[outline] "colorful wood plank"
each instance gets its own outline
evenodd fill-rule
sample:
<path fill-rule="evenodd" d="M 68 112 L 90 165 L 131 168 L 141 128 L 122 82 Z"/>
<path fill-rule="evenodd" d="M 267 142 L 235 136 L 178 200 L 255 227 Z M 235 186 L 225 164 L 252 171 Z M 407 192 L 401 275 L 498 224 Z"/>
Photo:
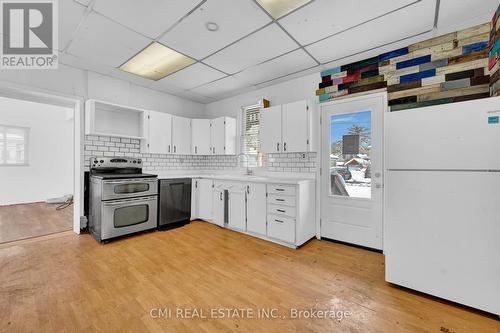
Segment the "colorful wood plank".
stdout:
<path fill-rule="evenodd" d="M 488 23 L 440 36 L 370 58 L 321 72 L 322 78 L 319 88 L 316 93 L 321 101 L 344 98 L 386 89 L 392 110 L 396 110 L 484 97 L 488 94 L 500 94 L 500 65 L 497 60 L 500 56 L 500 23 L 496 16 L 496 24 Z"/>

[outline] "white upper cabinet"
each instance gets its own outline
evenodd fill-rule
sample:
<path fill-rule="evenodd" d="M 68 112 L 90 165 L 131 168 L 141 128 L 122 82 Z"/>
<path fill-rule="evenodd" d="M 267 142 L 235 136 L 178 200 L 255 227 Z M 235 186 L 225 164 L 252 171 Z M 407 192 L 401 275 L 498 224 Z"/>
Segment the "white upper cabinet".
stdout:
<path fill-rule="evenodd" d="M 176 154 L 189 155 L 191 154 L 191 119 L 177 116 L 172 116 L 172 153 Z"/>
<path fill-rule="evenodd" d="M 149 111 L 92 99 L 85 101 L 85 134 L 138 139 L 146 139 L 145 128 L 146 130 L 147 115 Z"/>
<path fill-rule="evenodd" d="M 234 155 L 236 146 L 236 121 L 234 118 L 224 117 L 213 119 L 211 121 L 211 129 L 210 142 L 211 140 L 210 153 L 213 155 Z"/>
<path fill-rule="evenodd" d="M 304 152 L 308 151 L 309 138 L 308 137 L 308 114 L 309 112 L 307 102 L 304 100 L 296 102 L 282 105 L 282 132 L 283 152 Z"/>
<path fill-rule="evenodd" d="M 261 111 L 260 126 L 260 131 L 261 147 L 263 152 L 268 153 L 276 153 L 280 152 L 282 147 L 281 144 L 282 139 L 281 130 L 282 106 L 280 105 L 262 109 Z"/>
<path fill-rule="evenodd" d="M 166 154 L 171 152 L 172 137 L 171 133 L 172 125 L 172 115 L 165 113 L 152 111 L 148 111 L 148 121 L 146 126 L 146 130 L 148 134 L 147 138 L 147 142 L 145 145 L 145 152 L 159 154 Z"/>
<path fill-rule="evenodd" d="M 261 113 L 260 128 L 261 146 L 264 153 L 310 152 L 317 151 L 317 129 L 319 125 L 315 104 L 305 100 L 271 107 L 262 109 Z"/>
<path fill-rule="evenodd" d="M 192 147 L 191 152 L 195 155 L 207 155 L 211 154 L 211 120 L 209 119 L 192 119 Z"/>

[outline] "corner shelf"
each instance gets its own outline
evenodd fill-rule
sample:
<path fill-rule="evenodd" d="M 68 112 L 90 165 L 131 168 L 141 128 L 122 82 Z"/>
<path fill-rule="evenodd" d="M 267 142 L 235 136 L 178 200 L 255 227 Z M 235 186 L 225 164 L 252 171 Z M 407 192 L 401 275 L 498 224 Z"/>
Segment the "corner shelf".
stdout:
<path fill-rule="evenodd" d="M 148 111 L 142 109 L 126 106 L 111 103 L 92 99 L 85 101 L 85 134 L 135 139 L 143 140 L 146 139 L 145 130 L 144 126 Z"/>

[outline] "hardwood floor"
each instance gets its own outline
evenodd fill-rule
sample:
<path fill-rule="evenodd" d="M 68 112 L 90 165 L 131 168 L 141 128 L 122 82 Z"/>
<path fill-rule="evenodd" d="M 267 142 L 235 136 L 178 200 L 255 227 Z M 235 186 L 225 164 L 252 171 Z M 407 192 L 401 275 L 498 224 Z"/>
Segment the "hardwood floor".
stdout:
<path fill-rule="evenodd" d="M 312 240 L 298 250 L 293 250 L 202 222 L 193 222 L 184 227 L 164 232 L 147 233 L 101 245 L 88 235 L 67 235 L 50 237 L 37 241 L 17 242 L 10 246 L 0 246 L 0 332 L 92 332 L 209 332 L 232 331 L 255 332 L 477 332 L 500 332 L 500 322 L 495 317 L 384 283 L 384 262 L 382 254 L 326 241 Z M 350 315 L 341 320 L 329 319 L 292 319 L 234 318 L 176 319 L 176 308 L 203 309 L 208 316 L 210 309 L 225 308 L 253 309 L 255 318 L 259 308 L 277 308 L 280 315 L 290 316 L 290 308 L 344 311 Z M 151 309 L 171 308 L 173 318 L 151 318 Z"/>
<path fill-rule="evenodd" d="M 73 206 L 70 206 L 65 209 L 57 211 L 56 208 L 58 205 L 44 203 L 35 203 L 14 205 L 0 206 L 0 243 L 7 242 L 40 236 L 70 230 L 72 230 L 73 220 Z"/>

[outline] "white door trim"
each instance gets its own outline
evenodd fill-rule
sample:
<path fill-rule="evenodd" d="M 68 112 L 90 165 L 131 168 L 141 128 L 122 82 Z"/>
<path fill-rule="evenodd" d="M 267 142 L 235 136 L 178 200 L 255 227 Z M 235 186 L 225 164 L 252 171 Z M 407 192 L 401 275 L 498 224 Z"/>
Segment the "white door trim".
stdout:
<path fill-rule="evenodd" d="M 388 101 L 388 96 L 386 91 L 379 92 L 353 97 L 347 97 L 328 102 L 319 103 L 319 110 L 320 114 L 318 118 L 320 131 L 319 132 L 319 145 L 316 170 L 317 188 L 317 214 L 318 216 L 316 220 L 316 238 L 319 239 L 324 236 L 321 232 L 323 205 L 323 200 L 322 196 L 324 192 L 324 186 L 330 186 L 322 181 L 323 176 L 323 172 L 327 172 L 326 170 L 322 170 L 324 156 L 323 152 L 324 148 L 323 131 L 323 119 L 324 108 L 332 105 L 336 105 L 376 98 L 382 99 L 384 108 L 383 113 L 389 112 Z M 382 152 L 381 165 L 381 170 L 384 170 L 384 140 L 385 134 L 384 121 L 382 121 L 382 140 L 380 148 Z M 382 200 L 381 211 L 383 222 L 384 216 L 384 192 L 381 196 Z M 382 224 L 381 234 L 382 239 L 383 241 L 383 226 Z"/>
<path fill-rule="evenodd" d="M 83 136 L 84 132 L 83 126 L 84 122 L 84 111 L 83 109 L 84 101 L 83 97 L 55 93 L 36 88 L 12 83 L 0 82 L 0 96 L 9 98 L 68 107 L 74 109 L 74 161 L 73 165 L 74 169 L 73 173 L 74 183 L 74 199 L 73 222 L 73 231 L 80 235 L 81 225 L 81 218 L 84 214 L 83 210 L 84 208 L 84 168 L 83 145 L 84 140 Z"/>

